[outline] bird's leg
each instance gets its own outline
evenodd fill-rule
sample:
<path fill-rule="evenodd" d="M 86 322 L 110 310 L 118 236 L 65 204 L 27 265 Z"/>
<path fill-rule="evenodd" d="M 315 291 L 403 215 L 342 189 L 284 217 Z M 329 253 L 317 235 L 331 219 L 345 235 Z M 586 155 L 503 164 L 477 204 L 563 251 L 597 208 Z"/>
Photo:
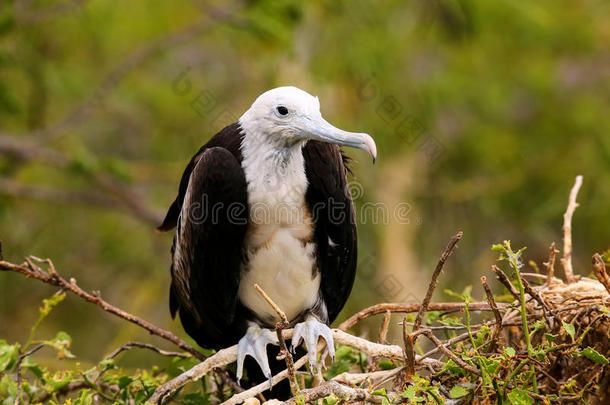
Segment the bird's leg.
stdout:
<path fill-rule="evenodd" d="M 279 345 L 278 339 L 276 334 L 270 330 L 261 328 L 256 324 L 252 323 L 248 328 L 246 334 L 238 341 L 237 356 L 237 383 L 239 383 L 242 376 L 245 357 L 249 355 L 254 358 L 261 368 L 264 375 L 268 378 L 271 390 L 271 384 L 272 374 L 270 368 L 266 350 L 266 346 L 270 343 L 275 345 Z"/>
<path fill-rule="evenodd" d="M 315 374 L 315 369 L 317 369 L 317 346 L 319 338 L 322 337 L 326 342 L 330 356 L 333 362 L 335 357 L 334 342 L 331 330 L 327 325 L 321 322 L 314 315 L 308 315 L 304 322 L 296 324 L 294 328 L 292 342 L 292 350 L 294 351 L 301 341 L 301 339 L 304 340 L 308 354 L 311 375 Z"/>

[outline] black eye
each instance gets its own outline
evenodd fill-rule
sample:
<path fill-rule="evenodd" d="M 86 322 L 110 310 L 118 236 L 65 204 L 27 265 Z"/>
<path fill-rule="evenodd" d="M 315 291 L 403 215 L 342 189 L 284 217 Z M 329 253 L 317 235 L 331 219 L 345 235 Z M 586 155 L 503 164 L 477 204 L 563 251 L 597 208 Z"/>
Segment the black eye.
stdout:
<path fill-rule="evenodd" d="M 278 106 L 276 109 L 279 115 L 280 114 L 282 116 L 286 116 L 288 113 L 288 109 L 284 106 Z"/>

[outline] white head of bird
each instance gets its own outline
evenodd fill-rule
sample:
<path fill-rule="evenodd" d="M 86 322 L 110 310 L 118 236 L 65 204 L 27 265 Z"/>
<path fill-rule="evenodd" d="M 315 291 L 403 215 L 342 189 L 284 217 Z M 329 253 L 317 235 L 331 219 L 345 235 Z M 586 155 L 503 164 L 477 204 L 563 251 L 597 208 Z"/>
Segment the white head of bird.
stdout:
<path fill-rule="evenodd" d="M 315 140 L 366 150 L 372 157 L 374 162 L 377 154 L 375 142 L 368 134 L 348 132 L 335 127 L 326 121 L 320 113 L 320 104 L 318 98 L 298 88 L 291 86 L 286 86 L 272 89 L 260 95 L 238 121 L 245 132 L 245 142 L 251 145 L 260 144 L 273 145 L 274 149 L 282 149 L 286 150 L 301 147 L 309 140 Z"/>

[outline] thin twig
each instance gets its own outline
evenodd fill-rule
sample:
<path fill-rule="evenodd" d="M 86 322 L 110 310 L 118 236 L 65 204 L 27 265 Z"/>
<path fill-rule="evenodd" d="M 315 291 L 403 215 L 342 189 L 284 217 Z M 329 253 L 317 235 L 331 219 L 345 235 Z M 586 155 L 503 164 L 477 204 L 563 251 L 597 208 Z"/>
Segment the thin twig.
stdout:
<path fill-rule="evenodd" d="M 574 281 L 574 274 L 572 264 L 572 244 L 571 223 L 573 214 L 575 210 L 579 205 L 576 201 L 577 196 L 582 183 L 583 178 L 582 175 L 577 175 L 575 181 L 575 183 L 570 192 L 568 206 L 564 214 L 563 235 L 564 233 L 563 246 L 563 256 L 561 260 L 566 278 L 566 282 L 570 283 Z"/>
<path fill-rule="evenodd" d="M 390 321 L 391 319 L 391 313 L 390 311 L 386 311 L 383 318 L 378 335 L 378 343 L 382 344 L 386 344 L 387 342 L 386 340 Z"/>
<path fill-rule="evenodd" d="M 547 272 L 547 276 L 546 285 L 549 286 L 553 282 L 554 276 L 554 267 L 556 255 L 559 251 L 556 249 L 555 242 L 552 242 L 549 248 L 549 257 L 548 261 L 543 263 L 543 264 L 546 268 Z"/>
<path fill-rule="evenodd" d="M 383 313 L 388 311 L 392 313 L 412 313 L 417 312 L 421 309 L 421 304 L 380 303 L 366 308 L 353 315 L 338 326 L 338 329 L 347 330 L 351 328 L 359 322 L 372 316 Z M 451 312 L 464 310 L 465 306 L 465 303 L 458 303 L 453 302 L 449 303 L 430 303 L 428 306 L 428 311 L 436 311 Z M 474 302 L 469 304 L 469 310 L 474 311 L 492 311 L 487 302 Z M 508 304 L 501 304 L 504 306 Z"/>
<path fill-rule="evenodd" d="M 469 365 L 463 360 L 458 356 L 446 347 L 443 344 L 433 333 L 432 331 L 424 328 L 421 332 L 433 342 L 437 347 L 457 364 L 465 370 L 469 372 L 480 376 L 481 372 L 477 369 Z"/>
<path fill-rule="evenodd" d="M 605 264 L 603 259 L 599 253 L 595 253 L 592 258 L 592 263 L 593 271 L 596 277 L 604 286 L 610 294 L 610 278 L 607 272 Z"/>
<path fill-rule="evenodd" d="M 494 352 L 496 347 L 497 342 L 502 326 L 502 317 L 498 309 L 492 292 L 487 282 L 487 278 L 484 276 L 481 277 L 481 282 L 486 294 L 487 299 L 491 307 L 496 321 L 494 329 L 492 333 L 491 342 L 489 348 L 489 352 Z"/>
<path fill-rule="evenodd" d="M 400 373 L 403 369 L 403 367 L 396 367 L 396 368 L 389 370 L 374 371 L 365 373 L 355 373 L 345 372 L 338 375 L 332 378 L 332 381 L 336 381 L 344 384 L 351 385 L 355 385 L 360 384 L 365 381 L 375 384 L 375 381 L 378 381 L 377 384 L 382 381 L 395 376 Z"/>
<path fill-rule="evenodd" d="M 510 280 L 506 274 L 500 268 L 495 265 L 491 266 L 493 272 L 496 274 L 498 280 L 504 285 L 514 298 L 518 300 L 520 296 L 519 293 Z"/>
<path fill-rule="evenodd" d="M 413 377 L 415 373 L 415 343 L 417 331 L 413 332 L 413 334 L 409 334 L 405 316 L 405 321 L 403 321 L 403 330 L 402 328 L 403 336 L 404 347 L 405 369 L 405 382 L 409 382 Z"/>
<path fill-rule="evenodd" d="M 193 355 L 185 353 L 168 351 L 161 349 L 151 344 L 141 342 L 131 341 L 133 342 L 128 342 L 119 347 L 106 357 L 106 360 L 112 359 L 122 352 L 130 349 L 134 347 L 142 348 L 150 350 L 155 352 L 163 356 L 185 358 L 189 358 Z"/>
<path fill-rule="evenodd" d="M 547 313 L 551 315 L 554 319 L 561 323 L 562 320 L 555 313 L 546 303 L 540 293 L 535 291 L 534 290 L 527 281 L 526 279 L 521 279 L 526 293 L 530 295 L 533 299 L 537 301 L 540 305 L 545 316 L 544 317 L 545 321 L 549 327 L 552 327 L 548 318 L 546 315 Z"/>
<path fill-rule="evenodd" d="M 428 309 L 432 295 L 438 282 L 438 278 L 448 257 L 452 252 L 456 245 L 462 238 L 464 232 L 460 231 L 452 237 L 442 254 L 438 262 L 434 271 L 425 296 L 419 309 L 411 333 L 408 333 L 406 316 L 403 321 L 403 339 L 405 347 L 405 380 L 410 382 L 415 372 L 415 345 L 420 327 L 425 313 Z"/>
<path fill-rule="evenodd" d="M 26 352 L 19 356 L 16 363 L 17 381 L 17 387 L 14 405 L 19 405 L 21 400 L 22 381 L 22 377 L 21 366 L 23 360 L 27 357 L 33 354 L 42 348 L 45 344 L 40 344 L 35 346 Z"/>
<path fill-rule="evenodd" d="M 413 331 L 417 331 L 420 327 L 424 317 L 424 315 L 427 310 L 433 293 L 438 282 L 438 278 L 443 268 L 446 261 L 463 235 L 463 231 L 459 231 L 456 235 L 451 238 L 440 258 L 433 273 L 432 278 L 429 284 L 426 294 L 417 314 Z"/>
<path fill-rule="evenodd" d="M 296 378 L 294 361 L 290 352 L 288 351 L 283 334 L 283 330 L 289 326 L 289 322 L 285 314 L 281 309 L 258 284 L 254 284 L 254 287 L 276 312 L 281 320 L 276 323 L 276 332 L 280 347 L 280 355 L 279 357 L 284 359 L 287 367 L 291 392 L 293 396 L 298 395 L 300 391 Z"/>

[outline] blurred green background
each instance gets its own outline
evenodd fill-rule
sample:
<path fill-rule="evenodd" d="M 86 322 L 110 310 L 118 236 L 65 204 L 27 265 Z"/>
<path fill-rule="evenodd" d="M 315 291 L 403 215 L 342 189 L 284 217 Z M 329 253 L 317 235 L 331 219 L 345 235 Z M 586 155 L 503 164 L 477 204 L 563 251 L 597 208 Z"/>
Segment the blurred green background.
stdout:
<path fill-rule="evenodd" d="M 351 188 L 359 211 L 359 271 L 355 288 L 340 320 L 368 305 L 384 301 L 410 302 L 422 298 L 435 264 L 448 239 L 460 229 L 466 233 L 440 281 L 458 291 L 473 283 L 475 296 L 482 297 L 478 279 L 496 261 L 490 244 L 511 238 L 515 247 L 528 245 L 527 258 L 544 262 L 550 241 L 561 242 L 562 215 L 576 174 L 585 175 L 574 220 L 574 261 L 577 274 L 589 274 L 591 254 L 610 248 L 610 3 L 598 0 L 494 1 L 454 0 L 378 1 L 252 1 L 233 3 L 146 0 L 118 1 L 0 1 L 0 232 L 5 260 L 20 262 L 26 254 L 52 258 L 62 275 L 75 278 L 85 290 L 99 290 L 109 302 L 184 336 L 179 323 L 171 320 L 167 309 L 171 234 L 157 234 L 153 228 L 175 196 L 181 172 L 193 153 L 224 125 L 236 120 L 262 91 L 289 83 L 320 97 L 324 118 L 343 129 L 370 133 L 377 141 L 379 156 L 375 167 L 361 151 L 346 151 L 354 158 Z M 73 352 L 83 361 L 97 361 L 127 340 L 154 341 L 142 331 L 70 295 L 43 325 L 38 335 L 50 338 L 59 328 L 73 335 Z M 40 301 L 56 290 L 13 273 L 0 273 L 0 338 L 23 342 L 36 318 Z M 149 353 L 131 356 L 133 364 L 145 365 L 160 361 Z M 367 217 L 372 206 L 387 210 L 388 216 Z M 450 300 L 439 291 L 434 299 Z"/>

